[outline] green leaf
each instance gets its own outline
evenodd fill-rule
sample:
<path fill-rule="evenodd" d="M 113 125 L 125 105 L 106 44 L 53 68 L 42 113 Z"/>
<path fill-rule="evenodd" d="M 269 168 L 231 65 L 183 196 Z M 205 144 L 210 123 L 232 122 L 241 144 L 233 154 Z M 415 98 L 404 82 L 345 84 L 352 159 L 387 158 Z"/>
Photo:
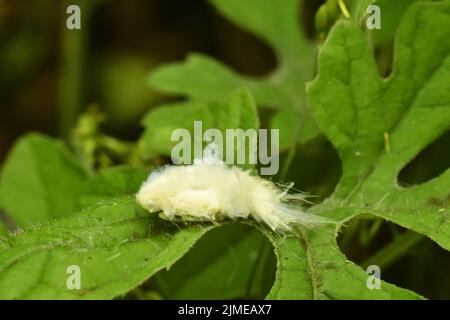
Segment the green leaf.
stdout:
<path fill-rule="evenodd" d="M 258 36 L 272 47 L 278 60 L 278 66 L 270 75 L 263 77 L 253 77 L 241 75 L 215 60 L 204 55 L 190 54 L 185 62 L 172 64 L 158 68 L 152 72 L 150 79 L 151 85 L 166 93 L 185 96 L 191 101 L 222 101 L 233 89 L 244 86 L 250 89 L 258 106 L 274 108 L 284 112 L 291 112 L 297 120 L 297 135 L 291 136 L 292 129 L 288 128 L 284 133 L 284 127 L 279 127 L 281 140 L 290 142 L 280 147 L 285 148 L 299 139 L 305 141 L 316 135 L 318 130 L 306 106 L 304 83 L 313 76 L 315 50 L 313 45 L 307 41 L 299 29 L 299 19 L 301 8 L 299 0 L 283 0 L 282 4 L 269 0 L 210 0 L 219 12 L 242 28 Z"/>
<path fill-rule="evenodd" d="M 450 187 L 450 169 L 430 182 L 404 189 L 397 184 L 397 176 L 402 168 L 407 164 L 425 147 L 450 128 L 450 39 L 447 34 L 450 29 L 450 0 L 432 3 L 420 2 L 412 5 L 404 16 L 396 37 L 393 72 L 388 79 L 380 79 L 367 39 L 356 23 L 350 20 L 341 20 L 335 25 L 320 52 L 318 76 L 307 88 L 311 108 L 320 127 L 337 149 L 342 160 L 343 173 L 340 182 L 331 198 L 311 209 L 314 213 L 324 215 L 337 221 L 337 225 L 301 233 L 300 240 L 286 238 L 278 247 L 279 265 L 275 284 L 269 298 L 315 298 L 348 299 L 357 297 L 363 299 L 405 299 L 422 298 L 418 295 L 382 281 L 381 290 L 370 290 L 366 287 L 367 273 L 346 258 L 336 245 L 336 236 L 344 223 L 357 215 L 371 214 L 393 222 L 403 227 L 430 237 L 446 250 L 450 250 L 450 204 L 448 200 Z M 309 276 L 299 280 L 299 275 L 307 272 Z M 294 286 L 286 285 L 294 281 L 299 282 Z M 280 259 L 289 254 L 292 259 Z M 293 267 L 288 261 L 297 260 Z M 309 286 L 310 291 L 299 292 Z M 293 273 L 294 268 L 299 272 Z"/>
<path fill-rule="evenodd" d="M 61 142 L 40 134 L 34 133 L 25 136 L 16 143 L 5 162 L 0 181 L 0 205 L 7 213 L 16 225 L 21 227 L 31 224 L 38 223 L 52 219 L 59 219 L 72 213 L 76 195 L 87 176 L 78 162 Z"/>
<path fill-rule="evenodd" d="M 173 104 L 158 108 L 149 112 L 143 122 L 146 129 L 140 141 L 140 146 L 144 157 L 149 159 L 159 155 L 170 156 L 173 147 L 178 141 L 172 142 L 171 137 L 172 133 L 175 129 L 182 128 L 189 130 L 193 139 L 194 135 L 194 121 L 202 121 L 202 130 L 203 132 L 210 128 L 216 128 L 220 130 L 225 134 L 226 129 L 240 128 L 245 129 L 251 128 L 255 129 L 259 129 L 259 120 L 255 105 L 251 95 L 247 89 L 237 89 L 228 96 L 226 103 L 212 102 L 186 102 Z"/>
<path fill-rule="evenodd" d="M 412 292 L 382 281 L 381 288 L 376 290 L 369 290 L 366 285 L 369 275 L 362 269 L 346 259 L 339 249 L 335 241 L 336 228 L 331 227 L 304 234 L 299 238 L 293 236 L 282 238 L 269 235 L 275 247 L 278 262 L 275 282 L 267 298 L 272 299 L 315 299 L 319 300 L 332 299 L 361 299 L 365 300 L 380 299 L 420 299 L 420 296 Z M 340 215 L 335 213 L 336 217 Z"/>
<path fill-rule="evenodd" d="M 160 155 L 170 156 L 172 149 L 178 142 L 171 141 L 171 136 L 174 131 L 179 128 L 183 128 L 189 130 L 192 134 L 194 131 L 194 121 L 202 121 L 203 126 L 210 127 L 214 127 L 214 121 L 211 109 L 221 107 L 215 103 L 204 103 L 182 102 L 181 103 L 167 104 L 151 111 L 146 115 L 142 122 L 145 128 L 145 130 L 139 141 L 140 152 L 143 158 L 148 159 L 152 159 Z"/>
<path fill-rule="evenodd" d="M 76 205 L 77 210 L 80 210 L 96 204 L 103 201 L 107 201 L 117 197 L 117 196 L 134 195 L 139 189 L 141 185 L 146 179 L 149 173 L 149 170 L 126 166 L 118 166 L 116 167 L 106 169 L 85 182 L 77 196 Z"/>
<path fill-rule="evenodd" d="M 279 238 L 269 234 L 269 238 L 271 239 L 276 250 L 277 260 L 277 266 L 276 279 L 267 298 L 280 300 L 285 299 L 314 299 L 313 285 L 314 275 L 310 274 L 310 270 L 304 248 L 300 244 L 300 240 L 296 237 L 289 236 L 284 239 Z"/>
<path fill-rule="evenodd" d="M 398 171 L 425 147 L 448 128 L 448 122 L 450 91 L 448 70 L 450 45 L 448 38 L 448 1 L 441 3 L 419 3 L 412 6 L 406 14 L 397 34 L 393 72 L 389 78 L 384 80 L 379 77 L 372 54 L 361 31 L 351 22 L 340 22 L 334 29 L 320 55 L 319 76 L 309 87 L 309 95 L 311 106 L 323 130 L 336 147 L 343 161 L 343 177 L 337 192 L 338 196 L 343 197 L 370 175 L 374 173 L 374 163 L 384 168 L 384 179 L 389 186 L 395 181 Z"/>
<path fill-rule="evenodd" d="M 196 226 L 180 229 L 174 225 L 162 220 L 140 208 L 133 198 L 123 198 L 100 204 L 52 224 L 30 229 L 9 238 L 0 244 L 0 299 L 110 299 L 124 294 L 142 283 L 153 274 L 164 268 L 168 268 L 185 253 L 189 250 L 192 246 L 209 228 L 200 226 Z M 68 289 L 66 283 L 71 274 L 67 272 L 69 266 L 79 266 L 81 289 Z"/>
<path fill-rule="evenodd" d="M 264 298 L 273 282 L 274 262 L 273 247 L 264 235 L 255 228 L 242 224 L 235 223 L 212 230 L 199 240 L 193 248 L 168 271 L 162 271 L 154 277 L 164 298 L 173 299 L 209 299 Z M 213 280 L 214 285 L 210 285 Z"/>

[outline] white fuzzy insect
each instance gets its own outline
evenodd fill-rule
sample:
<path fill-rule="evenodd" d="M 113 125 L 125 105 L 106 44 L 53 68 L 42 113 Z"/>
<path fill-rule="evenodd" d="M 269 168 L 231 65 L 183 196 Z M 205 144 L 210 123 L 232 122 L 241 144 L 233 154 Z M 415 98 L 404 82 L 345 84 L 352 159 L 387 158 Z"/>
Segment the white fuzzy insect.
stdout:
<path fill-rule="evenodd" d="M 256 221 L 263 222 L 275 231 L 292 231 L 292 224 L 298 224 L 308 227 L 313 227 L 319 224 L 330 223 L 328 219 L 304 212 L 298 204 L 299 200 L 303 200 L 303 196 L 299 194 L 295 195 L 288 194 L 286 190 L 280 190 L 274 183 L 256 176 L 253 176 L 248 172 L 236 167 L 229 167 L 217 158 L 206 158 L 202 160 L 196 159 L 193 165 L 177 166 L 167 166 L 151 174 L 148 179 L 144 182 L 136 196 L 138 203 L 150 212 L 161 212 L 160 217 L 166 220 L 179 219 L 185 221 L 220 221 L 226 219 L 233 219 L 253 217 Z"/>

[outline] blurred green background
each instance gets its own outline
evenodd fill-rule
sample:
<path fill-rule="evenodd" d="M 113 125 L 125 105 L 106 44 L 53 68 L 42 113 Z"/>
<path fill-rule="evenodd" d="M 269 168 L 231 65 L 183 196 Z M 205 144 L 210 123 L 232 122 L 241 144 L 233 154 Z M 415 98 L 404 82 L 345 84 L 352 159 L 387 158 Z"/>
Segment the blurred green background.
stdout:
<path fill-rule="evenodd" d="M 2 0 L 0 4 L 0 77 L 1 106 L 0 113 L 0 158 L 4 158 L 13 141 L 20 135 L 30 130 L 37 130 L 55 135 L 66 136 L 75 123 L 77 115 L 86 110 L 88 105 L 94 103 L 109 116 L 104 129 L 114 135 L 128 139 L 136 139 L 141 130 L 138 122 L 149 109 L 167 98 L 160 95 L 147 85 L 146 80 L 149 71 L 160 63 L 183 59 L 189 51 L 203 52 L 218 58 L 241 72 L 251 74 L 263 74 L 271 70 L 275 65 L 273 54 L 267 46 L 222 18 L 207 1 L 197 0 L 127 0 L 101 1 Z M 66 30 L 66 9 L 69 4 L 78 4 L 81 8 L 81 30 Z"/>

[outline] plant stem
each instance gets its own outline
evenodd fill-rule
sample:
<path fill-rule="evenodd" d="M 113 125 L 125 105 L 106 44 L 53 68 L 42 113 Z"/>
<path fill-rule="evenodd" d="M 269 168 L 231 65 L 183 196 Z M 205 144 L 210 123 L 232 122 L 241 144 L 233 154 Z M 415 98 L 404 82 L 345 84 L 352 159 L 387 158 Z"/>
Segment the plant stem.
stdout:
<path fill-rule="evenodd" d="M 288 154 L 283 166 L 280 177 L 280 181 L 285 181 L 288 171 L 291 165 L 295 155 L 297 146 L 296 140 L 289 148 Z"/>
<path fill-rule="evenodd" d="M 284 182 L 287 176 L 288 172 L 296 153 L 298 145 L 298 138 L 300 134 L 300 132 L 299 128 L 296 128 L 291 145 L 290 144 L 287 156 L 287 157 L 284 163 L 281 172 L 279 181 Z"/>
<path fill-rule="evenodd" d="M 346 6 L 344 1 L 342 0 L 338 0 L 338 4 L 341 11 L 345 18 L 350 18 L 350 14 Z"/>
<path fill-rule="evenodd" d="M 70 130 L 74 125 L 78 116 L 81 112 L 86 103 L 86 85 L 87 53 L 87 33 L 90 13 L 95 2 L 91 0 L 74 0 L 70 1 L 64 1 L 62 7 L 64 14 L 69 5 L 74 4 L 79 6 L 81 11 L 81 30 L 69 30 L 66 25 L 67 14 L 63 15 L 64 18 L 61 24 L 61 51 L 60 74 L 60 85 L 58 107 L 58 131 L 59 135 L 65 138 L 69 138 Z"/>
<path fill-rule="evenodd" d="M 362 263 L 362 267 L 366 268 L 371 265 L 378 265 L 381 269 L 386 268 L 409 251 L 412 248 L 426 238 L 422 235 L 412 231 L 406 231 L 400 235 L 396 238 L 390 243 L 386 246 L 380 250 L 374 255 Z"/>

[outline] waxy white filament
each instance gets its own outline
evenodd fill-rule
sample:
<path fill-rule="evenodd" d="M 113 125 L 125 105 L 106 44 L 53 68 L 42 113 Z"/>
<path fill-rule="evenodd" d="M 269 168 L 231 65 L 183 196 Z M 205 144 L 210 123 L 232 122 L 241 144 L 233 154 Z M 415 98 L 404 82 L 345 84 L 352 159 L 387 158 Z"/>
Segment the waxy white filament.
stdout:
<path fill-rule="evenodd" d="M 302 198 L 301 194 L 295 195 L 287 194 L 287 190 L 281 190 L 274 183 L 256 176 L 237 167 L 229 167 L 222 162 L 207 157 L 202 160 L 196 160 L 193 165 L 183 166 L 167 166 L 151 174 L 148 179 L 144 182 L 136 196 L 138 203 L 150 212 L 161 212 L 160 217 L 167 220 L 179 219 L 185 221 L 220 221 L 226 219 L 253 218 L 257 221 L 266 223 L 273 231 L 292 231 L 292 224 L 298 224 L 308 227 L 313 227 L 319 224 L 331 222 L 328 219 L 304 212 L 298 203 Z"/>

